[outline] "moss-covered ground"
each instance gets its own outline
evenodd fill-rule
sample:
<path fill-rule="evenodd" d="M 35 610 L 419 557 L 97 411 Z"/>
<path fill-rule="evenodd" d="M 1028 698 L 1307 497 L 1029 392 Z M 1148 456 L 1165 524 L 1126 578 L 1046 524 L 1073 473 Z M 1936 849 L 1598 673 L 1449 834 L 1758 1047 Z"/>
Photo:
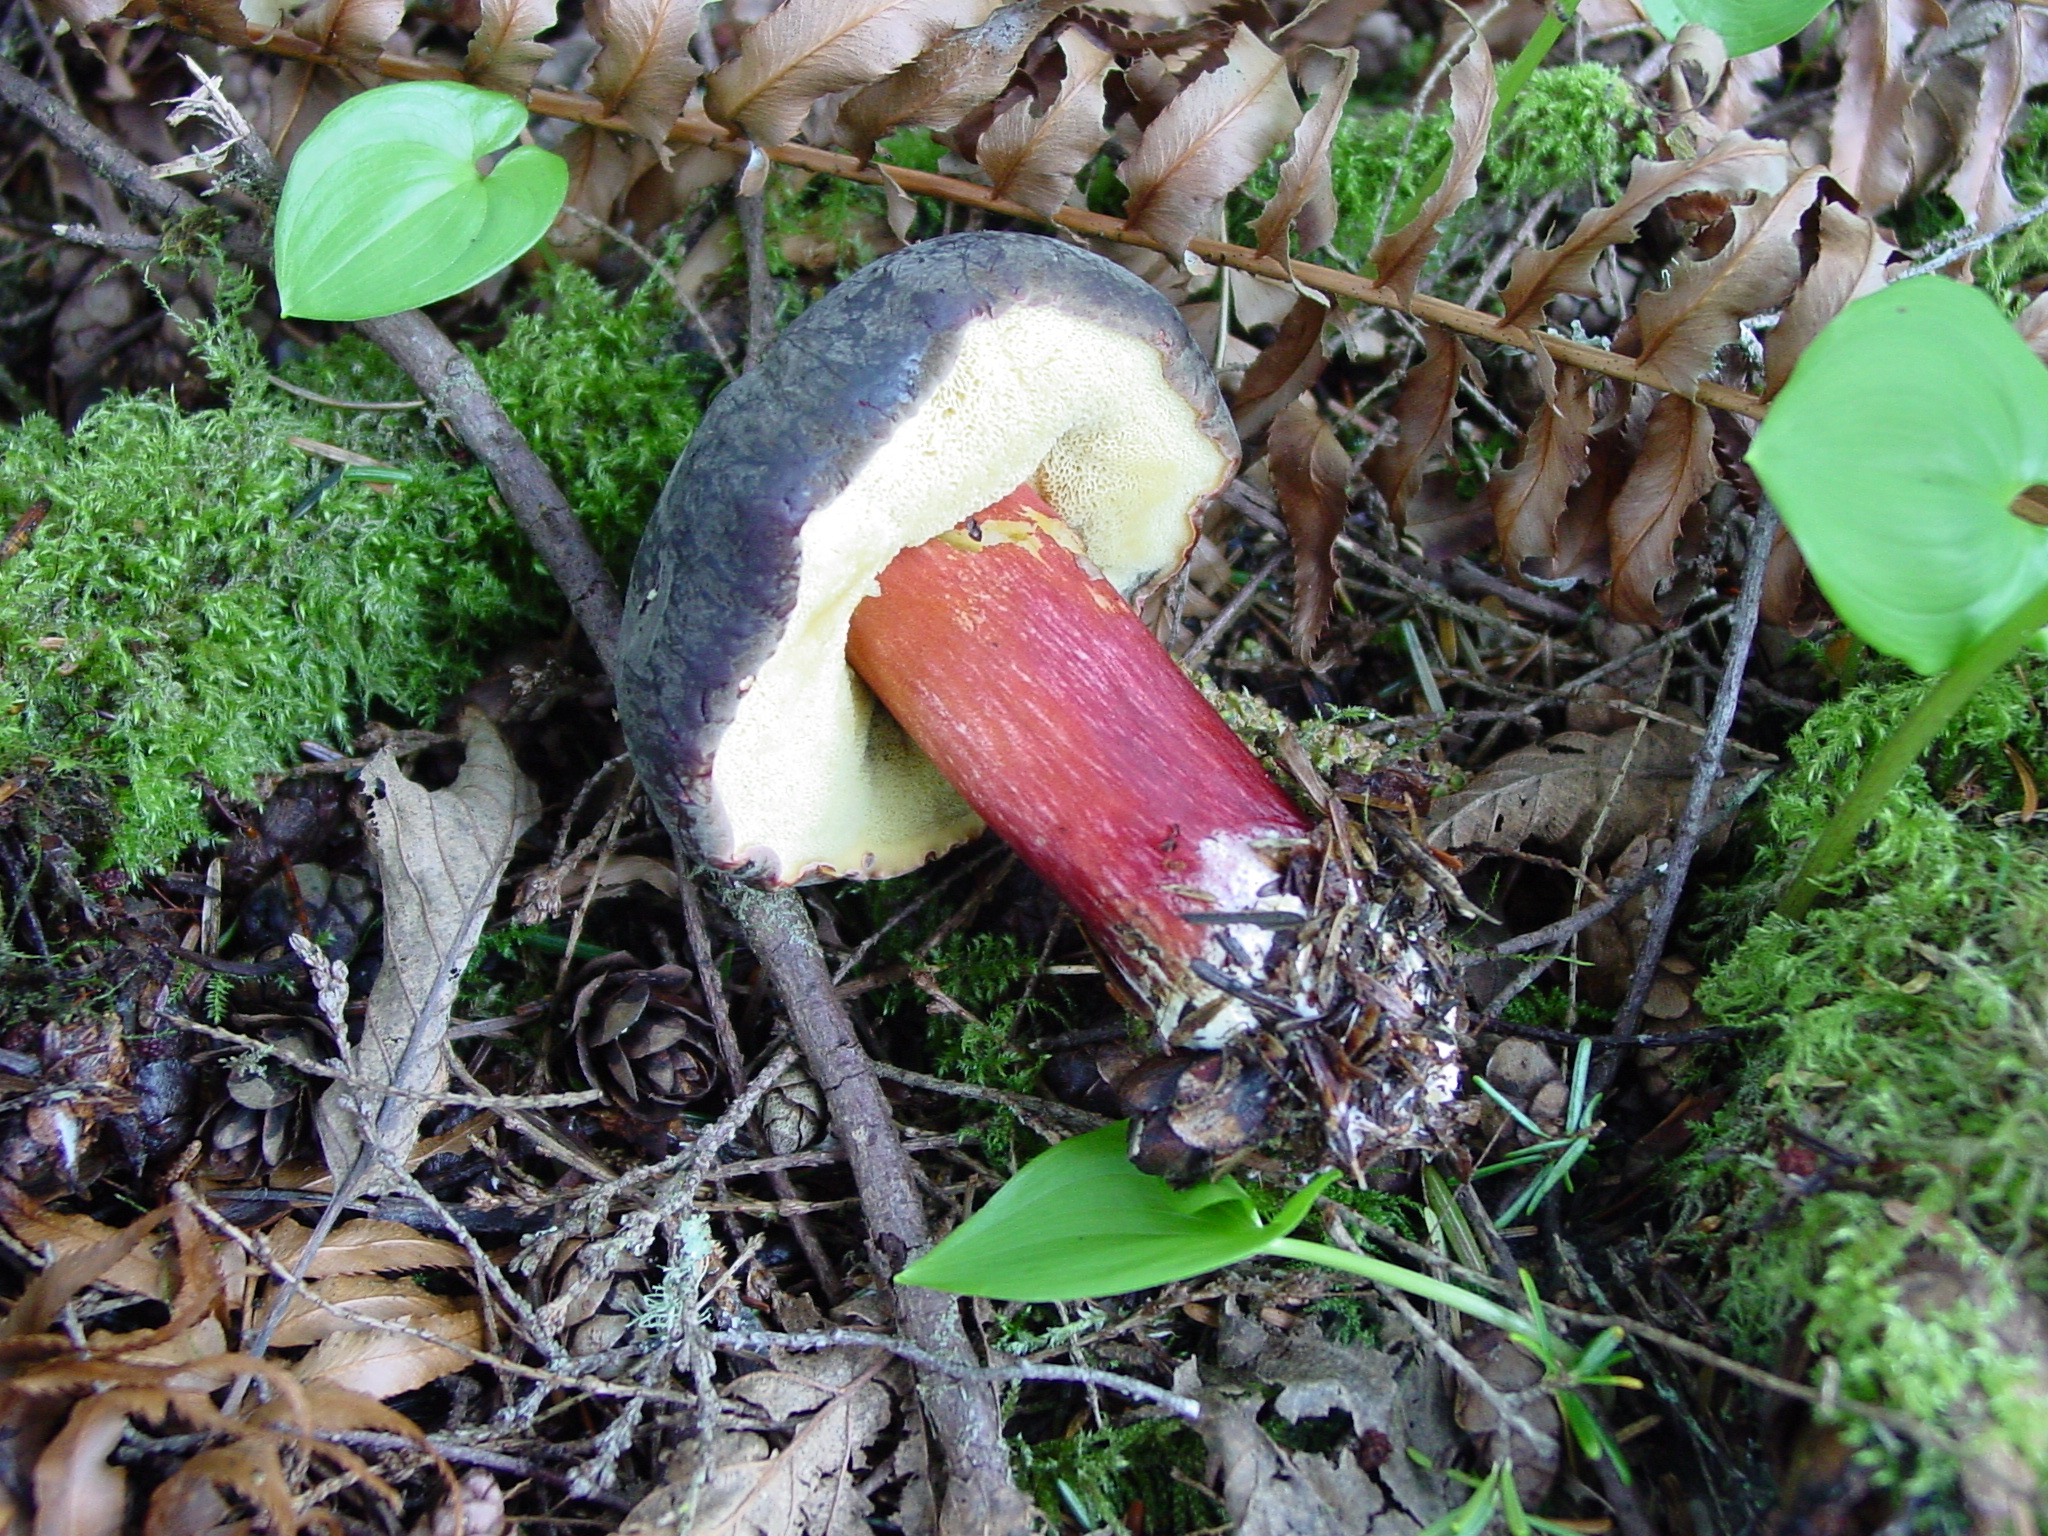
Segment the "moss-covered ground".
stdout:
<path fill-rule="evenodd" d="M 1713 1023 L 1759 1026 L 1757 1040 L 1712 1070 L 1734 1095 L 1682 1172 L 1686 1222 L 1713 1232 L 1698 1242 L 1726 1278 L 1717 1313 L 1761 1364 L 1796 1362 L 1800 1342 L 1839 1369 L 1839 1389 L 1943 1427 L 1962 1447 L 1960 1459 L 1864 1433 L 1862 1453 L 1880 1481 L 1898 1484 L 1927 1529 L 1964 1517 L 1950 1495 L 1961 1475 L 1974 1499 L 1995 1467 L 2019 1465 L 2028 1481 L 2048 1478 L 2048 1418 L 2036 1347 L 2048 1279 L 2042 1242 L 2048 1192 L 2048 820 L 2029 816 L 2033 767 L 2048 758 L 2040 701 L 2048 667 L 2036 659 L 1987 687 L 1871 826 L 1827 902 L 1796 924 L 1768 914 L 1770 896 L 1871 753 L 1928 686 L 1896 675 L 1864 683 L 1818 713 L 1795 743 L 1793 766 L 1771 793 L 1754 871 L 1728 905 L 1729 946 L 1698 996 Z"/>

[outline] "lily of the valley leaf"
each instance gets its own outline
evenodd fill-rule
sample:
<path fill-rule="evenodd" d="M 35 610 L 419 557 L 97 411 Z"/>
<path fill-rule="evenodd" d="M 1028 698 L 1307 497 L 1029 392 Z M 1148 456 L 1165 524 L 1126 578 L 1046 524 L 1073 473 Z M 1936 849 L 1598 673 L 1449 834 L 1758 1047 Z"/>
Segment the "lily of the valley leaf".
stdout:
<path fill-rule="evenodd" d="M 284 314 L 324 320 L 356 320 L 391 314 L 457 294 L 503 268 L 533 245 L 557 215 L 567 191 L 567 167 L 560 157 L 529 145 L 511 149 L 486 177 L 475 161 L 512 141 L 526 123 L 526 108 L 509 96 L 449 81 L 392 84 L 351 99 L 324 119 L 294 156 L 279 207 L 275 247 L 281 303 Z"/>
<path fill-rule="evenodd" d="M 1983 291 L 1930 274 L 1891 285 L 1848 306 L 1805 351 L 1748 454 L 1833 607 L 1865 642 L 1928 675 L 1949 670 L 2048 586 L 2048 534 L 2030 492 L 2048 481 L 2048 374 Z"/>

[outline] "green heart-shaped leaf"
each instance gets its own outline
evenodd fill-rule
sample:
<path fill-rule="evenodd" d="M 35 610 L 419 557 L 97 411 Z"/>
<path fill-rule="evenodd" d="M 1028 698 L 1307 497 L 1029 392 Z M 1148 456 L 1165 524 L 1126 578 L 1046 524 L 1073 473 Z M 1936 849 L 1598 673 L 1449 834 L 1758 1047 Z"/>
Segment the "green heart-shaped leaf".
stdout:
<path fill-rule="evenodd" d="M 1928 675 L 1948 670 L 2048 584 L 2048 530 L 2012 513 L 2021 491 L 2048 481 L 2048 374 L 1990 299 L 1977 289 L 1931 275 L 1903 281 L 1851 304 L 1809 345 L 1756 437 L 1748 456 L 1831 603 L 1846 623 L 1868 643 Z"/>
<path fill-rule="evenodd" d="M 1120 1294 L 1205 1273 L 1251 1256 L 1299 1224 L 1332 1174 L 1296 1194 L 1270 1224 L 1260 1225 L 1248 1194 L 1229 1178 L 1177 1191 L 1161 1178 L 1142 1173 L 1128 1161 L 1124 1122 L 1061 1142 L 1028 1164 L 981 1209 L 921 1259 L 898 1274 L 898 1281 L 951 1292 L 1015 1301 L 1064 1301 Z"/>
<path fill-rule="evenodd" d="M 276 270 L 283 314 L 326 320 L 356 320 L 395 313 L 456 294 L 505 267 L 539 240 L 559 211 L 567 191 L 567 164 L 555 154 L 526 145 L 510 150 L 487 176 L 478 174 L 475 161 L 515 139 L 526 121 L 526 109 L 510 96 L 452 82 L 408 82 L 366 92 L 337 108 L 308 136 L 293 159 L 279 207 L 275 241 Z"/>
<path fill-rule="evenodd" d="M 1688 21 L 1701 24 L 1721 36 L 1731 58 L 1758 51 L 1796 36 L 1825 8 L 1828 0 L 1645 0 L 1645 11 L 1652 23 L 1669 39 Z"/>

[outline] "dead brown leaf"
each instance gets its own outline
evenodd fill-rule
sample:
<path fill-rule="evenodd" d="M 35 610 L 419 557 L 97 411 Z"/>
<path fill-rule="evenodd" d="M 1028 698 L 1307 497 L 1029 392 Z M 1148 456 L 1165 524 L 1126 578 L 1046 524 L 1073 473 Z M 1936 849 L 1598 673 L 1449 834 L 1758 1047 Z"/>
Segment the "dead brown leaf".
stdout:
<path fill-rule="evenodd" d="M 1674 261 L 1667 288 L 1643 293 L 1636 306 L 1641 339 L 1636 353 L 1646 380 L 1665 389 L 1688 395 L 1714 364 L 1721 348 L 1739 339 L 1739 322 L 1783 305 L 1800 279 L 1799 229 L 1826 173 L 1810 167 L 1771 202 L 1731 208 L 1734 230 L 1719 252 L 1704 261 Z"/>
<path fill-rule="evenodd" d="M 1105 123 L 1105 77 L 1115 58 L 1076 27 L 1060 33 L 1057 44 L 1064 63 L 1064 76 L 1052 101 L 1040 111 L 1028 96 L 999 113 L 980 136 L 973 152 L 997 195 L 1007 197 L 1049 218 L 1064 204 L 1074 189 L 1075 177 L 1107 140 L 1109 131 Z"/>
<path fill-rule="evenodd" d="M 1322 299 L 1296 294 L 1273 339 L 1253 360 L 1245 372 L 1232 401 L 1233 419 L 1241 438 L 1249 439 L 1262 431 L 1319 376 L 1327 360 L 1320 340 L 1330 309 Z"/>
<path fill-rule="evenodd" d="M 1647 418 L 1638 457 L 1609 509 L 1611 579 L 1607 606 L 1622 622 L 1661 625 L 1671 621 L 1658 604 L 1659 587 L 1676 571 L 1675 551 L 1685 516 L 1716 482 L 1717 470 L 1713 455 L 1713 428 L 1710 410 L 1678 394 L 1660 397 Z"/>
<path fill-rule="evenodd" d="M 1911 188 L 1934 174 L 1955 148 L 1954 140 L 1942 144 L 1923 108 L 1915 110 L 1922 89 L 1909 67 L 1908 56 L 1915 38 L 1925 29 L 1944 25 L 1947 18 L 1936 0 L 1870 0 L 1854 11 L 1841 39 L 1843 70 L 1830 127 L 1829 168 L 1865 212 L 1873 215 L 1891 206 Z"/>
<path fill-rule="evenodd" d="M 1760 615 L 1764 622 L 1804 635 L 1812 630 L 1826 611 L 1802 555 L 1790 534 L 1781 524 L 1775 536 L 1767 561 Z"/>
<path fill-rule="evenodd" d="M 1299 660 L 1309 665 L 1329 619 L 1336 583 L 1335 544 L 1348 512 L 1349 456 L 1310 400 L 1297 398 L 1280 411 L 1268 435 L 1268 465 L 1279 508 L 1289 533 L 1294 559 L 1294 610 L 1289 638 Z"/>
<path fill-rule="evenodd" d="M 1555 395 L 1538 412 L 1525 434 L 1516 463 L 1506 472 L 1494 475 L 1488 487 L 1500 551 L 1509 571 L 1519 574 L 1531 563 L 1553 561 L 1558 554 L 1557 525 L 1565 511 L 1568 492 L 1587 474 L 1589 444 L 1596 417 L 1593 394 L 1597 379 L 1585 370 L 1568 366 L 1557 369 Z"/>
<path fill-rule="evenodd" d="M 109 1464 L 109 1456 L 128 1432 L 131 1416 L 159 1422 L 170 1414 L 170 1394 L 159 1389 L 125 1387 L 108 1390 L 79 1404 L 35 1462 L 33 1477 L 35 1517 L 30 1536 L 119 1536 L 127 1524 L 128 1481 L 126 1469 Z"/>
<path fill-rule="evenodd" d="M 1254 226 L 1257 249 L 1262 256 L 1286 256 L 1290 228 L 1296 236 L 1296 249 L 1305 256 L 1322 247 L 1335 232 L 1339 215 L 1332 184 L 1332 146 L 1359 67 L 1356 47 L 1333 52 L 1307 47 L 1296 57 L 1302 92 L 1316 99 L 1293 132 L 1289 153 L 1280 170 L 1276 192 Z"/>
<path fill-rule="evenodd" d="M 1785 384 L 1799 355 L 1818 333 L 1849 302 L 1884 285 L 1887 262 L 1897 251 L 1871 219 L 1846 207 L 1824 188 L 1811 210 L 1815 255 L 1811 266 L 1785 306 L 1778 324 L 1765 339 L 1765 397 L 1774 396 Z"/>
<path fill-rule="evenodd" d="M 870 157 L 877 140 L 901 128 L 950 129 L 970 111 L 995 97 L 1007 85 L 1027 50 L 1049 22 L 1067 6 L 1067 0 L 1011 0 L 978 25 L 962 30 L 883 79 L 860 89 L 838 111 L 840 141 L 863 162 Z"/>
<path fill-rule="evenodd" d="M 523 97 L 531 88 L 538 66 L 553 54 L 553 47 L 533 41 L 540 32 L 556 24 L 556 0 L 482 0 L 480 24 L 468 47 L 464 65 L 464 76 L 471 84 Z"/>
<path fill-rule="evenodd" d="M 2034 353 L 2048 363 L 2048 290 L 2033 299 L 2016 319 L 2015 326 L 2022 339 Z"/>
<path fill-rule="evenodd" d="M 1379 284 L 1397 292 L 1404 301 L 1412 297 L 1426 261 L 1436 247 L 1444 222 L 1477 192 L 1477 169 L 1488 148 L 1497 94 L 1491 49 L 1476 36 L 1450 72 L 1452 153 L 1440 183 L 1405 226 L 1384 236 L 1371 253 Z"/>
<path fill-rule="evenodd" d="M 707 85 L 706 109 L 717 122 L 736 127 L 758 143 L 774 147 L 796 136 L 812 106 L 823 96 L 881 80 L 956 28 L 978 26 L 993 10 L 992 0 L 788 0 L 744 35 L 739 54 L 716 71 Z"/>
<path fill-rule="evenodd" d="M 230 46 L 241 46 L 250 40 L 252 32 L 246 17 L 235 0 L 157 0 L 157 10 L 182 29 Z"/>
<path fill-rule="evenodd" d="M 1425 347 L 1424 359 L 1408 372 L 1393 408 L 1394 436 L 1376 447 L 1364 467 L 1398 527 L 1403 525 L 1427 467 L 1449 447 L 1457 413 L 1459 379 L 1475 365 L 1461 338 L 1441 327 L 1425 325 L 1422 331 Z"/>
<path fill-rule="evenodd" d="M 66 1259 L 104 1243 L 128 1249 L 86 1281 L 158 1300 L 170 1300 L 176 1282 L 170 1265 L 153 1248 L 141 1249 L 122 1243 L 122 1232 L 86 1216 L 53 1212 L 7 1181 L 0 1181 L 0 1219 L 11 1234 L 34 1254 L 48 1254 L 52 1261 Z"/>
<path fill-rule="evenodd" d="M 355 65 L 371 65 L 404 18 L 404 0 L 322 0 L 294 21 L 291 31 L 318 44 L 322 51 Z"/>
<path fill-rule="evenodd" d="M 318 1300 L 299 1291 L 292 1294 L 270 1341 L 274 1348 L 285 1349 L 313 1345 L 337 1332 L 357 1331 L 363 1324 L 352 1319 L 414 1323 L 423 1318 L 448 1314 L 474 1304 L 462 1298 L 436 1295 L 405 1279 L 388 1279 L 369 1274 L 344 1274 L 314 1282 L 311 1287 Z"/>
<path fill-rule="evenodd" d="M 719 1432 L 690 1530 L 694 1536 L 866 1536 L 870 1501 L 861 1488 L 861 1475 L 874 1456 L 876 1440 L 889 1425 L 895 1404 L 880 1375 L 889 1362 L 871 1350 L 836 1350 L 813 1356 L 778 1355 L 774 1368 L 742 1376 L 728 1391 L 774 1425 L 795 1431 L 779 1451 L 763 1435 Z M 670 1471 L 670 1484 L 648 1496 L 621 1524 L 621 1536 L 650 1536 L 673 1528 L 674 1487 L 687 1487 L 698 1471 L 702 1452 L 692 1440 Z"/>
<path fill-rule="evenodd" d="M 588 88 L 610 114 L 623 118 L 668 164 L 666 138 L 701 71 L 689 48 L 704 0 L 606 0 L 595 10 L 591 30 L 601 45 L 594 61 Z"/>
<path fill-rule="evenodd" d="M 457 1310 L 405 1319 L 408 1326 L 448 1342 L 438 1343 L 409 1334 L 377 1328 L 330 1333 L 293 1367 L 293 1375 L 308 1386 L 321 1385 L 381 1400 L 410 1391 L 471 1364 L 470 1350 L 482 1345 L 482 1316 L 473 1302 Z"/>
<path fill-rule="evenodd" d="M 1292 132 L 1302 116 L 1288 81 L 1285 62 L 1241 23 L 1220 64 L 1183 89 L 1147 128 L 1136 151 L 1121 165 L 1118 175 L 1130 193 L 1125 215 L 1127 223 L 1158 240 L 1170 256 L 1179 257 L 1231 191 L 1239 187 Z"/>
<path fill-rule="evenodd" d="M 161 1485 L 151 1499 L 144 1526 L 144 1536 L 189 1536 L 205 1527 L 189 1523 L 194 1506 L 205 1503 L 205 1493 L 216 1487 L 232 1492 L 261 1511 L 270 1531 L 280 1536 L 291 1536 L 299 1527 L 288 1479 L 282 1465 L 275 1439 L 245 1438 L 195 1454 Z"/>
<path fill-rule="evenodd" d="M 1429 830 L 1430 843 L 1451 851 L 1515 850 L 1532 844 L 1561 850 L 1570 857 L 1602 861 L 1641 836 L 1665 835 L 1685 805 L 1699 735 L 1680 726 L 1647 720 L 1605 736 L 1569 730 L 1504 756 L 1461 791 L 1438 800 Z"/>
<path fill-rule="evenodd" d="M 359 1218 L 339 1223 L 326 1238 L 304 1272 L 304 1278 L 314 1281 L 342 1275 L 368 1275 L 426 1269 L 464 1267 L 470 1262 L 468 1254 L 456 1243 L 424 1236 L 402 1223 L 370 1218 Z M 312 1229 L 288 1222 L 275 1227 L 267 1235 L 272 1259 L 287 1270 L 295 1270 Z"/>
<path fill-rule="evenodd" d="M 2048 80 L 2048 15 L 2020 6 L 1985 48 L 1972 122 L 1963 134 L 1958 161 L 1943 189 L 1962 211 L 1968 226 L 1982 232 L 2004 225 L 2018 209 L 2003 171 L 2003 153 L 2031 88 Z M 1959 275 L 1966 274 L 1971 257 L 1964 257 Z"/>
<path fill-rule="evenodd" d="M 1695 158 L 1683 161 L 1638 161 L 1620 199 L 1611 206 L 1589 210 L 1559 246 L 1523 253 L 1513 261 L 1511 278 L 1503 296 L 1503 317 L 1509 325 L 1527 327 L 1537 322 L 1550 299 L 1564 293 L 1592 295 L 1592 265 L 1603 250 L 1633 238 L 1644 217 L 1668 198 L 1695 191 L 1776 193 L 1785 186 L 1791 167 L 1782 142 L 1756 139 L 1739 131 L 1725 135 Z"/>
<path fill-rule="evenodd" d="M 459 728 L 468 755 L 454 784 L 433 792 L 405 777 L 388 747 L 365 766 L 363 781 L 369 804 L 364 821 L 384 892 L 385 955 L 369 999 L 362 1037 L 347 1049 L 346 1066 L 353 1081 L 333 1083 L 316 1102 L 315 1124 L 336 1185 L 351 1175 L 364 1151 L 402 1168 L 431 1096 L 446 1082 L 445 1039 L 457 984 L 466 969 L 519 836 L 538 814 L 538 793 L 512 760 L 501 736 L 479 711 L 469 709 Z M 373 1166 L 368 1187 L 381 1187 L 391 1175 Z"/>

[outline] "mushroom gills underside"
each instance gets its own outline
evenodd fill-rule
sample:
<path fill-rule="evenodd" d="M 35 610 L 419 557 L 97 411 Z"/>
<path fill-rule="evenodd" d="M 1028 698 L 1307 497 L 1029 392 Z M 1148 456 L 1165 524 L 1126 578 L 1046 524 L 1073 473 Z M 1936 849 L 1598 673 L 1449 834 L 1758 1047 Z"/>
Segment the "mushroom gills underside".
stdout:
<path fill-rule="evenodd" d="M 1193 509 L 1222 486 L 1233 464 L 1164 375 L 1159 354 L 1148 342 L 1048 307 L 1019 306 L 967 326 L 943 375 L 831 502 L 815 510 L 802 530 L 798 595 L 775 654 L 745 686 L 736 714 L 717 745 L 703 845 L 714 861 L 784 883 L 840 876 L 880 878 L 905 872 L 975 835 L 982 824 L 846 665 L 845 644 L 852 613 L 896 554 L 946 531 L 1023 483 L 1032 485 L 1072 528 L 1096 567 L 1127 598 L 1179 564 L 1194 535 Z"/>

